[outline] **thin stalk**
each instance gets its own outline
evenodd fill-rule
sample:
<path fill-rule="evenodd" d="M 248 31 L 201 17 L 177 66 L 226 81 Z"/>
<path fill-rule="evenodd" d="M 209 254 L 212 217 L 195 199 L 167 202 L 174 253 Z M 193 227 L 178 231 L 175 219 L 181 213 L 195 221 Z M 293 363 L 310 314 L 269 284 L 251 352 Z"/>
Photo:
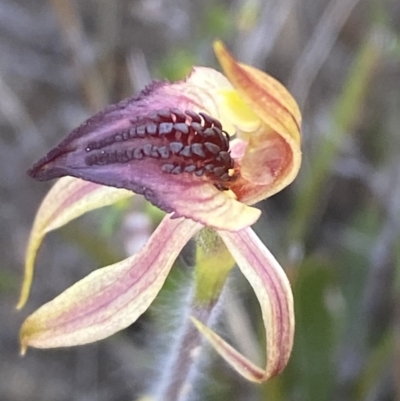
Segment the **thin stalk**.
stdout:
<path fill-rule="evenodd" d="M 200 307 L 194 304 L 192 299 L 188 314 L 185 319 L 184 327 L 179 336 L 174 347 L 170 365 L 166 367 L 162 381 L 162 387 L 157 399 L 159 401 L 185 401 L 190 395 L 196 374 L 198 361 L 201 354 L 200 350 L 202 345 L 202 337 L 200 333 L 192 323 L 189 316 L 195 317 L 204 323 L 209 325 L 214 309 L 215 303 L 211 303 Z"/>
<path fill-rule="evenodd" d="M 217 306 L 229 272 L 235 264 L 234 260 L 218 235 L 210 229 L 204 228 L 199 234 L 196 240 L 196 260 L 193 281 L 193 286 L 188 301 L 188 307 L 185 312 L 183 328 L 178 333 L 176 343 L 172 349 L 168 366 L 164 368 L 159 391 L 156 398 L 157 401 L 186 401 L 190 396 L 196 376 L 197 368 L 200 359 L 202 342 L 202 336 L 192 322 L 191 317 L 194 317 L 209 327 L 217 319 L 217 311 L 222 310 Z"/>

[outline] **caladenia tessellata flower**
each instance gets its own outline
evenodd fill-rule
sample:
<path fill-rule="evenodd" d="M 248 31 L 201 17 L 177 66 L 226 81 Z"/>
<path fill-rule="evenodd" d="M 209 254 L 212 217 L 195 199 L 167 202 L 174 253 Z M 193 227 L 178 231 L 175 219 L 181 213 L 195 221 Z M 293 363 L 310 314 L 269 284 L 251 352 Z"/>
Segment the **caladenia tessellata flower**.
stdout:
<path fill-rule="evenodd" d="M 225 75 L 209 68 L 196 67 L 185 80 L 173 83 L 153 82 L 137 96 L 108 107 L 83 123 L 29 170 L 30 175 L 39 180 L 59 179 L 44 200 L 37 214 L 28 245 L 23 287 L 18 309 L 26 303 L 32 280 L 34 263 L 37 251 L 46 234 L 88 211 L 139 194 L 167 213 L 145 246 L 136 254 L 118 263 L 96 270 L 29 316 L 23 324 L 21 331 L 22 353 L 30 346 L 41 348 L 61 347 L 89 343 L 109 336 L 133 323 L 150 305 L 160 290 L 175 260 L 186 243 L 193 237 L 197 238 L 197 260 L 195 270 L 193 304 L 197 307 L 214 305 L 221 292 L 228 273 L 236 263 L 253 288 L 260 304 L 266 333 L 266 362 L 263 368 L 258 367 L 228 344 L 207 325 L 207 320 L 193 314 L 190 324 L 194 325 L 232 367 L 249 380 L 261 382 L 281 372 L 287 363 L 292 348 L 294 328 L 293 298 L 289 282 L 282 268 L 250 227 L 260 217 L 260 210 L 251 205 L 274 194 L 291 183 L 297 174 L 301 162 L 300 139 L 301 116 L 295 101 L 283 86 L 273 78 L 256 68 L 235 61 L 220 42 L 216 42 L 214 48 Z"/>

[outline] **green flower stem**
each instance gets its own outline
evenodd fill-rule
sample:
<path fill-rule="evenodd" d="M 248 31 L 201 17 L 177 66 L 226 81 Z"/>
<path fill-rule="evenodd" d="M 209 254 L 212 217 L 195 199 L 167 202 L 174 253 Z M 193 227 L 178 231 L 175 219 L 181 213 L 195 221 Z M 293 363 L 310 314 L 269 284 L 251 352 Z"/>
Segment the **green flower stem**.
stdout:
<path fill-rule="evenodd" d="M 216 319 L 215 311 L 220 308 L 215 308 L 223 289 L 229 272 L 236 263 L 216 232 L 205 227 L 196 238 L 196 263 L 193 282 L 193 288 L 189 300 L 183 329 L 179 334 L 176 342 L 171 353 L 170 364 L 164 370 L 164 377 L 161 382 L 161 390 L 157 398 L 158 401 L 184 401 L 189 398 L 192 390 L 193 383 L 196 377 L 196 367 L 201 354 L 202 336 L 192 323 L 190 317 L 194 317 L 207 325 Z"/>
<path fill-rule="evenodd" d="M 213 230 L 205 227 L 199 234 L 196 240 L 196 262 L 194 282 L 195 282 L 195 303 L 199 305 L 212 303 L 217 301 L 221 293 L 229 272 L 235 266 L 235 261 L 226 247 L 219 235 Z"/>

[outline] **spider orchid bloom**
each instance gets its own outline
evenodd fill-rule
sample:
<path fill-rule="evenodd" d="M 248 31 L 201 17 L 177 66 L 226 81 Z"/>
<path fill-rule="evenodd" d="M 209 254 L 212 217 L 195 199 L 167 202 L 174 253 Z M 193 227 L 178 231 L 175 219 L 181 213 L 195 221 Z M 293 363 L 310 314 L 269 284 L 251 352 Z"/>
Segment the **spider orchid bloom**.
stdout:
<path fill-rule="evenodd" d="M 274 194 L 292 182 L 300 167 L 300 113 L 294 99 L 279 82 L 261 71 L 235 61 L 219 41 L 215 43 L 215 51 L 227 77 L 210 68 L 196 67 L 184 81 L 173 83 L 152 83 L 136 97 L 108 107 L 81 125 L 30 169 L 29 174 L 40 181 L 62 177 L 49 192 L 37 214 L 28 246 L 23 289 L 18 307 L 22 307 L 28 298 L 36 253 L 46 233 L 59 227 L 88 211 L 136 194 L 142 194 L 152 203 L 168 213 L 142 249 L 136 254 L 116 264 L 96 270 L 29 316 L 21 328 L 22 353 L 30 346 L 41 348 L 61 347 L 89 343 L 109 336 L 133 323 L 150 305 L 160 290 L 175 260 L 186 243 L 204 227 L 212 228 L 217 232 L 253 288 L 260 303 L 267 341 L 266 367 L 259 368 L 229 345 L 201 321 L 193 319 L 195 325 L 228 363 L 247 379 L 260 382 L 280 373 L 287 363 L 292 348 L 294 328 L 293 300 L 290 285 L 283 270 L 250 227 L 259 217 L 260 211 L 251 205 Z"/>

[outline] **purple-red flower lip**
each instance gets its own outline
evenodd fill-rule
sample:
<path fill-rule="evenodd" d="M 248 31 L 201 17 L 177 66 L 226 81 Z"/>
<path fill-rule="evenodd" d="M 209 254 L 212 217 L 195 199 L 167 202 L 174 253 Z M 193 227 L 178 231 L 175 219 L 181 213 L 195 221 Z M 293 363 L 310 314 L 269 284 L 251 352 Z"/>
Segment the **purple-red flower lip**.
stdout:
<path fill-rule="evenodd" d="M 229 182 L 235 180 L 234 167 L 234 161 L 230 155 L 229 146 L 229 136 L 223 129 L 219 121 L 203 112 L 196 113 L 190 110 L 181 111 L 177 108 L 171 108 L 151 112 L 145 115 L 130 118 L 123 128 L 104 130 L 96 136 L 89 135 L 89 139 L 85 140 L 90 124 L 83 125 L 74 131 L 54 149 L 36 163 L 27 173 L 38 180 L 47 180 L 60 177 L 67 174 L 71 174 L 81 178 L 85 177 L 85 173 L 79 174 L 71 172 L 74 166 L 68 167 L 69 154 L 78 153 L 84 161 L 81 165 L 82 170 L 93 168 L 97 166 L 118 165 L 149 159 L 153 162 L 159 162 L 161 172 L 175 175 L 187 173 L 192 174 L 196 177 L 205 177 L 219 189 L 223 190 L 229 188 Z M 94 116 L 98 121 L 101 117 L 105 122 L 108 116 L 103 111 L 102 116 Z"/>

